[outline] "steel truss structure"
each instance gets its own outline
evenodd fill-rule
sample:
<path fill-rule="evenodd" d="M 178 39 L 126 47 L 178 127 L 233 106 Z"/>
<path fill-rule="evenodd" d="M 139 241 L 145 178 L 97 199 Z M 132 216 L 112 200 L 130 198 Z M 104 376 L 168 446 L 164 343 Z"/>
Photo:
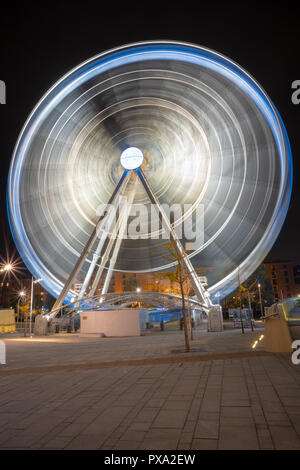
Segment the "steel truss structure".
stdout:
<path fill-rule="evenodd" d="M 83 283 L 80 291 L 76 299 L 77 306 L 79 307 L 80 301 L 86 298 L 96 300 L 95 292 L 101 280 L 105 266 L 109 260 L 109 265 L 104 284 L 101 293 L 98 297 L 99 304 L 102 306 L 103 297 L 107 294 L 114 266 L 116 261 L 127 224 L 128 212 L 128 206 L 132 203 L 136 191 L 137 179 L 141 182 L 153 206 L 157 211 L 161 221 L 163 229 L 170 234 L 170 238 L 178 254 L 178 260 L 183 266 L 189 277 L 197 299 L 196 303 L 209 312 L 212 309 L 220 309 L 220 305 L 213 305 L 210 296 L 201 283 L 190 260 L 187 255 L 174 229 L 155 194 L 152 189 L 142 169 L 138 168 L 133 170 L 124 170 L 123 174 L 107 204 L 107 209 L 101 215 L 95 228 L 54 305 L 51 314 L 52 316 L 60 310 L 69 291 L 74 283 L 81 268 L 95 245 L 93 257 Z M 116 222 L 112 215 L 113 207 L 118 210 L 118 217 Z M 123 198 L 126 189 L 129 189 L 129 198 Z M 133 301 L 140 296 L 131 294 L 130 297 Z M 94 274 L 94 278 L 91 287 L 90 283 Z M 100 258 L 100 264 L 97 263 Z"/>

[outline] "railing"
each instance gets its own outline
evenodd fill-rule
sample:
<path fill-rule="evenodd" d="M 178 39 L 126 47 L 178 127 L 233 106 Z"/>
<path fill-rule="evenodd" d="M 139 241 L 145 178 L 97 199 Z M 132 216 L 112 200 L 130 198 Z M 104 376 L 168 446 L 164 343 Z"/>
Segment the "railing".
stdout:
<path fill-rule="evenodd" d="M 138 292 L 131 291 L 129 292 L 125 292 L 109 293 L 102 295 L 87 296 L 80 299 L 74 299 L 73 301 L 54 309 L 49 312 L 50 318 L 52 319 L 66 308 L 70 308 L 69 315 L 83 307 L 85 301 L 95 302 L 95 304 L 88 307 L 84 306 L 85 311 L 97 307 L 116 307 L 118 303 L 131 300 L 131 302 L 138 301 L 142 302 L 143 300 L 146 302 L 152 299 L 160 299 L 158 298 L 169 300 L 169 302 L 173 301 L 174 305 L 181 302 L 181 296 L 174 294 L 148 291 Z M 207 307 L 203 305 L 197 300 L 190 298 L 189 301 L 191 305 L 200 307 L 205 311 Z M 118 306 L 122 308 L 122 305 Z"/>
<path fill-rule="evenodd" d="M 27 321 L 16 321 L 15 323 L 16 327 L 16 331 L 24 331 L 24 328 L 28 333 L 30 329 L 30 320 L 25 320 Z M 32 327 L 33 329 L 33 325 L 32 323 Z"/>

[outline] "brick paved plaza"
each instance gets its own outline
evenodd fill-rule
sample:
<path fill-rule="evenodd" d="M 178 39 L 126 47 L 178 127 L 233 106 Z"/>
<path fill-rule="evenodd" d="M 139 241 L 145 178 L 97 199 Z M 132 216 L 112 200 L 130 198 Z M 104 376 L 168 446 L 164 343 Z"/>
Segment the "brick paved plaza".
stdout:
<path fill-rule="evenodd" d="M 253 333 L 248 328 L 243 336 L 241 330 L 228 328 L 222 333 L 207 333 L 201 330 L 196 331 L 192 353 L 183 353 L 183 331 L 153 331 L 148 335 L 135 338 L 84 338 L 74 334 L 66 334 L 37 338 L 24 338 L 19 334 L 1 335 L 7 346 L 7 365 L 0 366 L 0 449 L 105 449 L 109 450 L 158 449 L 300 449 L 300 367 L 292 365 L 290 355 L 277 355 L 264 352 L 263 339 L 254 351 L 251 346 L 264 332 L 262 323 L 257 325 Z"/>

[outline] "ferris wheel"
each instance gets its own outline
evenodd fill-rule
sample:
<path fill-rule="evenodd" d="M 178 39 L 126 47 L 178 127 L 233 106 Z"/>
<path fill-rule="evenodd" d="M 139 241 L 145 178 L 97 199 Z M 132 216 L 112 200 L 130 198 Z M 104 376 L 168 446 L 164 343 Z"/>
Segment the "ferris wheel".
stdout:
<path fill-rule="evenodd" d="M 133 201 L 144 206 L 155 204 L 164 220 L 164 205 L 187 206 L 188 210 L 165 223 L 179 248 L 184 246 L 185 238 L 177 235 L 177 229 L 187 222 L 193 230 L 196 226 L 195 215 L 200 214 L 202 225 L 200 241 L 188 252 L 185 262 L 193 277 L 196 291 L 204 301 L 217 302 L 236 288 L 239 278 L 242 283 L 261 263 L 277 238 L 288 209 L 292 183 L 292 155 L 286 130 L 275 106 L 260 85 L 239 65 L 217 52 L 191 44 L 168 41 L 153 41 L 126 45 L 95 56 L 73 69 L 54 84 L 38 103 L 26 121 L 14 150 L 8 181 L 8 208 L 11 228 L 16 245 L 27 267 L 49 292 L 62 301 L 72 297 L 72 284 L 77 279 L 84 279 L 84 288 L 94 288 L 102 275 L 115 271 L 128 272 L 154 272 L 172 269 L 175 264 L 164 256 L 163 226 L 159 228 L 155 237 L 148 221 L 142 227 L 143 236 L 123 239 L 111 244 L 106 236 L 101 246 L 97 226 L 108 222 L 99 213 L 99 207 L 115 201 L 127 191 Z M 195 276 L 195 267 L 204 269 L 209 288 L 205 291 Z"/>

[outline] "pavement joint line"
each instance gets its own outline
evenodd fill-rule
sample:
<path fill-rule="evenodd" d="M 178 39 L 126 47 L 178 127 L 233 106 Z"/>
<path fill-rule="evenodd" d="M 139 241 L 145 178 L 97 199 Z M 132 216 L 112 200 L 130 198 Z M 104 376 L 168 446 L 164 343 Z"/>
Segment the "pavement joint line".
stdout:
<path fill-rule="evenodd" d="M 0 369 L 0 377 L 20 374 L 47 373 L 63 371 L 86 370 L 108 368 L 112 367 L 133 366 L 156 365 L 176 363 L 197 362 L 224 359 L 231 359 L 248 357 L 269 356 L 275 356 L 275 353 L 264 351 L 254 351 L 247 351 L 224 353 L 219 353 L 187 355 L 166 356 L 153 358 L 133 359 L 101 362 L 89 363 L 75 363 L 57 365 L 17 368 L 8 368 L 4 365 L 4 369 Z"/>

